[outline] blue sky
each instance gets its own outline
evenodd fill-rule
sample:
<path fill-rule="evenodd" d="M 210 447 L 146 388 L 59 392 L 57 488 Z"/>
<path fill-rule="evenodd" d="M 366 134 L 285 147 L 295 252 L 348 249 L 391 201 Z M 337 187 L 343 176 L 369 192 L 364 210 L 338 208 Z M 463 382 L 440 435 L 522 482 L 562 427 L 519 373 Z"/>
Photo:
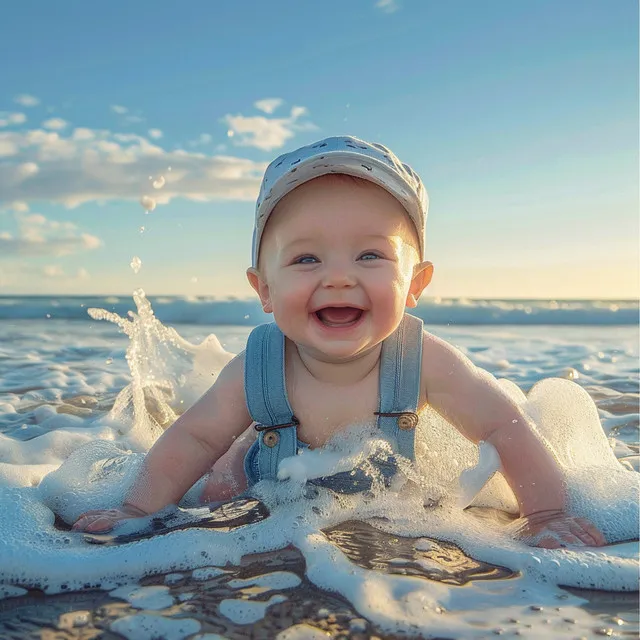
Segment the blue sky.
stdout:
<path fill-rule="evenodd" d="M 436 1 L 410 0 L 180 2 L 114 1 L 104 4 L 66 0 L 56 3 L 27 0 L 4 7 L 0 30 L 0 206 L 0 293 L 127 294 L 139 286 L 151 294 L 249 296 L 244 274 L 249 263 L 254 201 L 265 164 L 282 152 L 329 135 L 349 134 L 384 143 L 420 173 L 430 194 L 427 253 L 437 268 L 429 295 L 447 297 L 617 298 L 638 296 L 638 5 L 634 0 Z M 154 198 L 156 208 L 146 214 L 141 198 Z M 134 256 L 142 262 L 138 269 L 130 267 Z"/>

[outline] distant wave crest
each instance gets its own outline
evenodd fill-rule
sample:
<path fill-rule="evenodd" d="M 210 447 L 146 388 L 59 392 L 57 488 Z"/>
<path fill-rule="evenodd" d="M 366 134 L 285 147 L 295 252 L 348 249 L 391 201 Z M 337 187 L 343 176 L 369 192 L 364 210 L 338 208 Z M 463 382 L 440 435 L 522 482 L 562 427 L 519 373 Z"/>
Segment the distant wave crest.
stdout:
<path fill-rule="evenodd" d="M 431 325 L 637 325 L 639 320 L 639 304 L 637 300 L 617 301 L 503 300 L 430 299 L 423 302 L 412 312 Z M 155 314 L 163 323 L 207 325 L 240 325 L 253 326 L 270 320 L 272 316 L 265 314 L 257 301 L 251 300 L 149 296 Z M 91 321 L 86 309 L 93 307 L 101 308 L 123 315 L 135 308 L 132 298 L 107 296 L 0 296 L 0 320 L 59 319 Z"/>

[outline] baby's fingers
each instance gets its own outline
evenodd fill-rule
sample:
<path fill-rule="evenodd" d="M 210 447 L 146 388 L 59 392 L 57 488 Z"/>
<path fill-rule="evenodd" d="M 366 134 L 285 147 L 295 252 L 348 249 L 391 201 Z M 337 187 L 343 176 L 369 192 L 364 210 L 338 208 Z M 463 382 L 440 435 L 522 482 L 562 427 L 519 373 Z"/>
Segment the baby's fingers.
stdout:
<path fill-rule="evenodd" d="M 117 512 L 113 511 L 96 510 L 87 512 L 81 515 L 79 519 L 74 524 L 72 528 L 74 530 L 82 530 L 95 532 L 100 531 L 106 531 L 111 529 L 119 519 L 117 516 Z"/>
<path fill-rule="evenodd" d="M 100 532 L 109 530 L 113 528 L 114 524 L 110 518 L 102 516 L 91 516 L 87 517 L 80 518 L 73 526 L 72 529 L 78 531 Z"/>
<path fill-rule="evenodd" d="M 608 544 L 603 534 L 592 523 L 585 519 L 581 518 L 575 518 L 571 524 L 571 532 L 583 543 L 589 546 L 602 546 Z"/>
<path fill-rule="evenodd" d="M 110 518 L 105 516 L 94 519 L 84 527 L 84 530 L 88 532 L 105 532 L 110 530 L 114 527 L 117 522 Z"/>

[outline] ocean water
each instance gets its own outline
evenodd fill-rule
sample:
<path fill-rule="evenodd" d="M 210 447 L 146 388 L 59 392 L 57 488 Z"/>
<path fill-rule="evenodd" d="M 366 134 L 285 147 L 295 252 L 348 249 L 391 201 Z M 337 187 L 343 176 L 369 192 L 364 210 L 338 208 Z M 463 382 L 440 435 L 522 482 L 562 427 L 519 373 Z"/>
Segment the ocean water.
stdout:
<path fill-rule="evenodd" d="M 535 549 L 514 540 L 507 529 L 516 505 L 500 475 L 465 496 L 474 503 L 467 509 L 460 483 L 488 464 L 474 447 L 432 412 L 422 416 L 418 434 L 421 455 L 414 486 L 337 500 L 327 493 L 305 500 L 300 486 L 261 486 L 256 493 L 269 515 L 250 505 L 223 513 L 224 528 L 187 528 L 126 544 L 89 544 L 82 534 L 69 531 L 69 525 L 86 509 L 117 506 L 134 478 L 146 451 L 166 428 L 207 389 L 231 354 L 242 350 L 252 326 L 267 319 L 253 302 L 169 298 L 148 300 L 141 291 L 131 298 L 0 297 L 0 637 L 37 637 L 47 627 L 75 638 L 96 630 L 129 638 L 248 637 L 313 638 L 346 636 L 476 638 L 501 636 L 530 638 L 637 637 L 639 424 L 638 302 L 433 301 L 417 309 L 430 330 L 462 349 L 472 360 L 505 381 L 505 390 L 522 403 L 563 463 L 573 512 L 592 518 L 612 543 L 604 548 Z M 383 444 L 357 430 L 326 451 L 303 455 L 302 477 L 329 471 L 338 459 L 358 461 L 365 451 Z M 185 496 L 182 506 L 199 515 L 198 485 Z"/>

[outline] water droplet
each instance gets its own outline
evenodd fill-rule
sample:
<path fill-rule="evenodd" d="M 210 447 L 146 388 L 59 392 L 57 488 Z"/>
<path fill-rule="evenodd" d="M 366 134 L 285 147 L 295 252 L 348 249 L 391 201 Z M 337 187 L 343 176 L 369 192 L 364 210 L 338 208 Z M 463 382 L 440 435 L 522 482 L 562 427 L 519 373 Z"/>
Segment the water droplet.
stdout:
<path fill-rule="evenodd" d="M 46 318 L 49 319 L 51 318 L 51 314 L 46 314 Z"/>
<path fill-rule="evenodd" d="M 105 364 L 109 365 L 113 363 L 113 358 L 110 357 L 106 359 Z"/>
<path fill-rule="evenodd" d="M 250 316 L 248 315 L 250 314 L 246 314 L 244 317 L 245 321 L 247 318 L 248 320 Z"/>
<path fill-rule="evenodd" d="M 234 131 L 232 130 L 228 130 L 227 132 L 227 136 L 230 138 L 234 136 Z"/>
<path fill-rule="evenodd" d="M 143 227 L 142 225 L 139 229 L 140 234 L 141 233 L 144 233 L 145 229 L 144 225 Z"/>
<path fill-rule="evenodd" d="M 194 283 L 198 282 L 198 278 L 197 276 L 193 276 L 192 278 L 191 276 L 191 282 Z"/>
<path fill-rule="evenodd" d="M 579 378 L 580 376 L 579 372 L 575 369 L 571 367 L 569 367 L 566 371 L 564 377 L 570 380 L 575 380 Z"/>
<path fill-rule="evenodd" d="M 138 256 L 134 256 L 129 264 L 136 275 L 139 271 L 142 265 L 142 261 L 141 260 Z"/>
<path fill-rule="evenodd" d="M 161 189 L 165 184 L 165 180 L 164 176 L 160 175 L 157 179 L 153 181 L 152 186 L 156 189 Z"/>
<path fill-rule="evenodd" d="M 156 201 L 152 198 L 148 196 L 143 196 L 140 201 L 140 202 L 144 209 L 148 212 L 152 212 L 156 207 Z"/>
<path fill-rule="evenodd" d="M 172 168 L 170 165 L 168 168 L 168 171 L 171 171 L 172 169 Z"/>

